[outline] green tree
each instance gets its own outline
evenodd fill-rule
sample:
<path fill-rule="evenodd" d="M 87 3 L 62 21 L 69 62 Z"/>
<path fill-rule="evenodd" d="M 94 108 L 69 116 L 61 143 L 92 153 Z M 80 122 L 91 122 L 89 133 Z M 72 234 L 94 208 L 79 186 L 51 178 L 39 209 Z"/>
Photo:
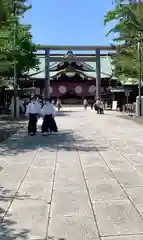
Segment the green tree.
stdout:
<path fill-rule="evenodd" d="M 107 13 L 104 20 L 105 25 L 110 22 L 113 21 L 115 22 L 114 26 L 107 34 L 113 33 L 117 36 L 113 39 L 113 41 L 117 49 L 116 55 L 113 58 L 113 64 L 115 67 L 114 69 L 116 76 L 124 75 L 124 76 L 132 78 L 138 78 L 139 74 L 139 67 L 138 46 L 138 42 L 142 43 L 143 37 L 143 4 L 140 4 L 140 9 L 138 9 L 138 5 L 136 4 L 120 4 L 120 2 L 117 2 L 119 3 L 115 5 L 115 9 L 112 10 Z"/>
<path fill-rule="evenodd" d="M 33 68 L 37 69 L 39 64 L 39 60 L 36 57 L 33 52 L 36 50 L 36 46 L 32 41 L 32 37 L 30 31 L 30 25 L 24 25 L 23 23 L 22 25 L 20 21 L 26 11 L 32 7 L 27 5 L 25 0 L 16 0 L 18 1 L 10 0 L 0 0 L 0 55 L 0 76 L 11 77 L 13 76 L 14 62 L 16 59 L 17 71 L 17 76 L 19 76 L 23 74 Z M 15 47 L 14 44 L 14 36 L 16 41 L 15 42 Z"/>

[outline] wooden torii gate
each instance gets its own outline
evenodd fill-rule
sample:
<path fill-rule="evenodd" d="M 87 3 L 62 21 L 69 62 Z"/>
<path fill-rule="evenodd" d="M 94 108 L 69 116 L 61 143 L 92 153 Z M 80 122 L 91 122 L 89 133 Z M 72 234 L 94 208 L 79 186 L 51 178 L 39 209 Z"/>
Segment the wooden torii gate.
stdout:
<path fill-rule="evenodd" d="M 45 97 L 50 97 L 50 73 L 49 68 L 50 70 L 50 62 L 60 62 L 65 61 L 64 57 L 63 59 L 63 54 L 53 54 L 49 52 L 53 50 L 56 51 L 94 51 L 94 54 L 75 54 L 77 63 L 78 62 L 96 62 L 96 99 L 100 99 L 101 95 L 101 73 L 100 56 L 108 56 L 113 54 L 114 53 L 104 54 L 106 53 L 101 53 L 101 51 L 115 51 L 116 49 L 115 47 L 111 46 L 61 46 L 43 45 L 39 45 L 37 49 L 38 50 L 43 50 L 44 52 L 44 54 L 38 53 L 35 54 L 37 55 L 41 55 L 45 56 Z M 70 63 L 74 60 L 73 59 L 70 57 L 65 60 Z"/>

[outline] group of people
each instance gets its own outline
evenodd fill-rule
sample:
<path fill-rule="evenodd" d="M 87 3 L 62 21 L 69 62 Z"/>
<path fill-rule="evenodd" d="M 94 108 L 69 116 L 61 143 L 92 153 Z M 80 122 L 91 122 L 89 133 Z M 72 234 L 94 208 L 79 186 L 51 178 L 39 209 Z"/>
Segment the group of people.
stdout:
<path fill-rule="evenodd" d="M 31 135 L 35 135 L 37 131 L 37 124 L 38 118 L 42 117 L 43 119 L 43 124 L 42 122 L 41 130 L 44 136 L 48 134 L 49 133 L 57 133 L 58 131 L 57 125 L 55 121 L 56 110 L 53 104 L 51 99 L 45 99 L 43 106 L 41 104 L 39 100 L 34 98 L 33 98 L 29 104 L 27 106 L 26 113 L 25 113 L 28 118 L 29 118 L 28 127 L 28 134 Z"/>
<path fill-rule="evenodd" d="M 104 101 L 99 99 L 95 101 L 93 101 L 95 100 L 91 101 L 91 110 L 95 109 L 93 110 L 97 111 L 97 114 L 103 114 L 104 112 Z M 83 103 L 84 107 L 84 109 L 87 109 L 88 105 L 88 103 L 87 99 L 84 99 Z"/>

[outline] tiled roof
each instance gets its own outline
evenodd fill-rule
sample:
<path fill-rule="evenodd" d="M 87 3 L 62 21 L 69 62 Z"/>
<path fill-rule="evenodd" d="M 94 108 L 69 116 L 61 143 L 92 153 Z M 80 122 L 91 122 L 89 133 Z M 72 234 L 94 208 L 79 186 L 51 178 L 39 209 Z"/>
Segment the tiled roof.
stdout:
<path fill-rule="evenodd" d="M 101 56 L 100 58 L 101 66 L 101 77 L 103 78 L 107 78 L 111 76 L 112 76 L 112 70 L 113 66 L 112 66 L 110 57 L 106 56 L 105 57 Z M 37 73 L 33 70 L 32 69 L 29 73 L 30 76 L 38 79 L 38 78 L 42 79 L 43 78 L 44 80 L 45 76 L 45 57 L 38 56 L 39 60 L 40 58 L 40 63 L 39 67 L 40 69 Z M 95 70 L 95 72 L 93 72 L 93 70 L 90 72 L 86 72 L 86 75 L 89 77 L 96 77 L 96 61 L 95 63 L 93 62 L 87 62 L 89 63 L 84 63 L 86 66 L 86 64 L 92 67 L 90 68 Z M 50 78 L 52 78 L 56 73 L 55 71 L 53 72 L 50 71 Z M 56 63 L 51 62 L 50 65 L 50 67 L 54 65 Z"/>
<path fill-rule="evenodd" d="M 68 51 L 67 54 L 66 54 L 61 58 L 66 62 L 68 58 L 72 59 L 74 63 L 75 62 L 77 61 L 77 57 L 72 51 Z M 81 65 L 83 70 L 84 71 L 89 72 L 87 71 L 93 72 L 94 70 L 90 65 L 84 62 L 85 63 L 82 62 L 78 65 Z M 55 71 L 57 68 L 59 64 L 64 64 L 64 62 L 59 63 L 61 62 L 57 62 L 50 67 L 51 69 L 51 70 Z"/>

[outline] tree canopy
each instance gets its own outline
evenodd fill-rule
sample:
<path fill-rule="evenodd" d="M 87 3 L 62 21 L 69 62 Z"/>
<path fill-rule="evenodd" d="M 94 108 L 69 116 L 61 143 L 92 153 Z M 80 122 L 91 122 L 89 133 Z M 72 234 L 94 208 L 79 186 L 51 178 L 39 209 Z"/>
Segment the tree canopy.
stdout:
<path fill-rule="evenodd" d="M 113 42 L 117 49 L 115 56 L 113 57 L 112 62 L 115 68 L 114 70 L 114 74 L 119 77 L 124 76 L 127 80 L 127 77 L 132 78 L 136 78 L 136 80 L 139 76 L 139 56 L 138 52 L 139 43 L 142 50 L 143 30 L 143 3 L 140 3 L 140 7 L 137 3 L 131 4 L 121 4 L 119 0 L 118 3 L 119 4 L 115 4 L 115 8 L 107 13 L 104 19 L 104 21 L 105 25 L 112 21 L 114 22 L 114 27 L 106 34 L 108 35 L 112 33 L 114 33 L 115 38 L 114 36 Z"/>
<path fill-rule="evenodd" d="M 27 5 L 27 1 L 25 0 L 0 0 L 0 76 L 9 77 L 13 77 L 14 61 L 16 61 L 17 75 L 18 76 L 20 76 L 28 71 L 33 68 L 37 69 L 39 64 L 39 60 L 36 57 L 33 52 L 36 50 L 36 46 L 32 41 L 32 36 L 30 32 L 31 25 L 26 25 L 21 23 L 21 20 L 27 10 L 31 8 L 31 6 Z"/>

